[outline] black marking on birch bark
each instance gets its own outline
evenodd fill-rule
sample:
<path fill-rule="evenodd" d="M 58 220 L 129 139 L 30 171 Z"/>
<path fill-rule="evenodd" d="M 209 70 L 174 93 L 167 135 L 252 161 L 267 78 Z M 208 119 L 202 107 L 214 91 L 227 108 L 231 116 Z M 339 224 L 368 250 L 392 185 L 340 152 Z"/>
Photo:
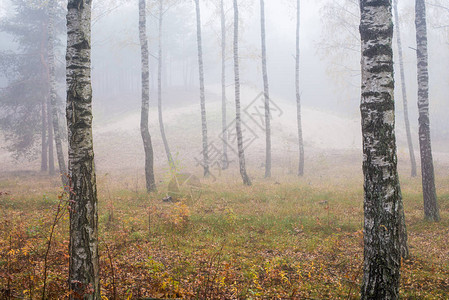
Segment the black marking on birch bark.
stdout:
<path fill-rule="evenodd" d="M 365 218 L 364 227 L 364 273 L 361 294 L 361 299 L 398 299 L 399 295 L 400 261 L 400 240 L 399 236 L 400 222 L 400 210 L 401 194 L 397 172 L 396 144 L 394 130 L 394 90 L 392 40 L 393 29 L 392 24 L 391 1 L 373 0 L 360 0 L 361 14 L 361 21 L 360 28 L 362 51 L 362 82 L 361 105 L 363 144 L 363 165 L 365 198 L 364 203 Z"/>
<path fill-rule="evenodd" d="M 419 137 L 421 160 L 422 181 L 423 191 L 424 213 L 426 219 L 432 221 L 439 221 L 440 218 L 435 185 L 433 160 L 431 146 L 429 108 L 429 97 L 428 93 L 429 89 L 428 61 L 427 40 L 426 9 L 424 0 L 416 0 L 415 7 L 415 22 L 416 28 L 417 52 L 418 86 L 419 130 Z"/>
<path fill-rule="evenodd" d="M 90 39 L 91 1 L 84 0 L 68 0 L 67 25 L 68 32 L 67 43 L 67 108 L 67 118 L 69 149 L 69 173 L 71 190 L 70 195 L 71 206 L 70 215 L 70 242 L 69 277 L 70 299 L 79 299 L 100 300 L 98 248 L 98 225 L 97 196 L 92 133 L 92 92 L 90 78 Z"/>

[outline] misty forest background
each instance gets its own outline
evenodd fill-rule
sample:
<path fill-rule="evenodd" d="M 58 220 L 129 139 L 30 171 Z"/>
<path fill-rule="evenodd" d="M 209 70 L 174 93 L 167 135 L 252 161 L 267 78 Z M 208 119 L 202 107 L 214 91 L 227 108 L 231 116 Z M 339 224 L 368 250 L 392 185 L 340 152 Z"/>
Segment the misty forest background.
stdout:
<path fill-rule="evenodd" d="M 265 11 L 267 66 L 270 92 L 272 161 L 270 177 L 266 178 L 266 165 L 263 67 L 261 62 L 260 1 L 239 0 L 239 47 L 242 123 L 247 170 L 252 186 L 242 186 L 235 126 L 233 35 L 233 1 L 225 1 L 226 124 L 222 123 L 222 54 L 220 14 L 220 0 L 200 1 L 205 94 L 210 175 L 204 178 L 202 128 L 195 1 L 169 0 L 147 0 L 146 21 L 149 51 L 149 126 L 154 154 L 155 191 L 146 193 L 145 156 L 140 127 L 142 86 L 138 1 L 99 0 L 92 3 L 92 48 L 93 134 L 98 191 L 100 282 L 102 296 L 108 299 L 181 298 L 206 299 L 259 299 L 263 298 L 320 299 L 358 299 L 363 273 L 363 204 L 362 139 L 360 111 L 360 8 L 357 0 L 336 0 L 302 1 L 300 12 L 300 91 L 305 174 L 298 176 L 298 134 L 295 78 L 296 32 L 296 0 L 266 0 Z M 65 52 L 67 43 L 66 18 L 66 1 L 58 1 L 54 10 L 55 56 L 55 105 L 58 122 L 53 122 L 49 71 L 48 36 L 49 10 L 46 1 L 0 0 L 0 299 L 59 299 L 71 296 L 67 285 L 69 232 L 68 192 L 61 187 L 54 135 L 60 131 L 65 162 L 67 155 Z M 420 165 L 417 98 L 418 92 L 414 1 L 399 1 L 398 6 L 412 142 L 419 176 L 411 176 L 410 154 L 405 127 L 396 35 L 393 40 L 395 79 L 395 106 L 398 167 L 407 226 L 410 255 L 401 265 L 401 297 L 413 299 L 446 299 L 449 294 L 449 84 L 449 0 L 428 0 L 427 4 L 427 29 L 429 49 L 430 126 L 440 222 L 424 220 Z M 170 165 L 161 133 L 158 107 L 159 87 L 165 134 L 173 160 Z M 227 139 L 228 168 L 223 168 L 222 151 L 223 139 Z M 160 27 L 160 2 L 164 21 Z M 223 125 L 228 129 L 229 136 L 223 136 Z"/>

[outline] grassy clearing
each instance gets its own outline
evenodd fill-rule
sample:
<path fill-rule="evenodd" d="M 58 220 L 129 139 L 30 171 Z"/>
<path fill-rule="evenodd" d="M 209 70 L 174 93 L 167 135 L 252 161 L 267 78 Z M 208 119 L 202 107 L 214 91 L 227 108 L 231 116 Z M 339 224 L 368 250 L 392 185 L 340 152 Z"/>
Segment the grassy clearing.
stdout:
<path fill-rule="evenodd" d="M 146 195 L 138 183 L 123 182 L 122 177 L 100 175 L 98 179 L 101 270 L 101 284 L 104 296 L 110 299 L 135 299 L 144 297 L 210 299 L 281 299 L 357 299 L 362 272 L 363 242 L 362 226 L 363 216 L 363 195 L 361 178 L 354 176 L 318 176 L 299 180 L 292 175 L 272 180 L 256 180 L 253 187 L 245 187 L 234 179 L 204 182 L 201 191 L 185 189 L 177 203 L 165 203 L 160 200 L 166 195 L 166 183 L 160 184 L 158 193 Z M 0 298 L 8 296 L 32 299 L 42 298 L 44 255 L 60 192 L 58 179 L 36 174 L 9 174 L 0 178 L 0 191 L 9 193 L 0 197 Z M 439 176 L 438 187 L 442 221 L 436 224 L 423 221 L 419 179 L 401 178 L 412 258 L 402 264 L 401 296 L 407 299 L 446 299 L 449 292 L 449 177 Z M 67 295 L 68 233 L 68 217 L 66 214 L 57 225 L 49 255 L 47 296 L 51 299 L 61 299 Z"/>

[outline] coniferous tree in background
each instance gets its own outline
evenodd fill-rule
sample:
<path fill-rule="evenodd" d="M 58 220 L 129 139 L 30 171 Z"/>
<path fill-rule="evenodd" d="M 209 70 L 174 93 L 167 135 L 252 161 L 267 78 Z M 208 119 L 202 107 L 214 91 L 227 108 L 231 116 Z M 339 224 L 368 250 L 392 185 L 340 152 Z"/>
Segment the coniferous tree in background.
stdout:
<path fill-rule="evenodd" d="M 419 137 L 421 161 L 422 182 L 424 207 L 424 214 L 426 219 L 432 221 L 439 221 L 440 218 L 435 185 L 434 170 L 431 146 L 429 108 L 429 87 L 427 37 L 426 14 L 425 0 L 416 0 L 415 5 L 415 23 L 416 27 L 417 55 L 417 61 L 418 97 L 419 121 Z"/>
<path fill-rule="evenodd" d="M 300 0 L 297 0 L 297 4 L 296 9 L 297 7 L 296 15 L 297 19 L 296 32 L 296 45 L 295 68 L 295 80 L 296 92 L 297 114 L 298 141 L 299 153 L 299 157 L 298 176 L 304 176 L 304 147 L 302 127 L 301 107 L 300 86 Z"/>
<path fill-rule="evenodd" d="M 148 40 L 146 30 L 146 0 L 139 0 L 139 35 L 141 50 L 141 65 L 142 93 L 141 118 L 140 127 L 141 135 L 144 147 L 145 157 L 145 168 L 146 188 L 148 192 L 154 191 L 156 188 L 154 174 L 154 163 L 152 141 L 148 126 L 149 108 L 149 61 Z"/>
<path fill-rule="evenodd" d="M 361 105 L 363 148 L 364 198 L 364 272 L 361 293 L 361 299 L 399 299 L 400 264 L 401 260 L 400 245 L 400 206 L 401 194 L 397 169 L 397 162 L 395 133 L 393 56 L 392 45 L 393 29 L 391 0 L 360 0 L 361 18 L 360 28 L 362 57 L 361 62 L 362 83 L 361 88 Z"/>
<path fill-rule="evenodd" d="M 2 111 L 0 118 L 0 127 L 7 143 L 7 148 L 15 158 L 23 158 L 34 159 L 39 152 L 41 156 L 41 169 L 47 172 L 49 162 L 47 154 L 49 149 L 48 134 L 49 126 L 48 117 L 51 107 L 48 103 L 50 89 L 48 57 L 48 38 L 49 10 L 47 6 L 33 1 L 19 0 L 11 2 L 13 13 L 9 14 L 7 18 L 0 25 L 0 31 L 9 35 L 15 40 L 15 49 L 2 51 L 0 55 L 0 66 L 2 70 L 2 74 L 7 80 L 7 86 L 0 91 L 0 107 Z M 59 5 L 55 12 L 54 28 L 55 38 L 63 31 L 63 11 Z M 62 63 L 57 63 L 54 68 L 56 73 L 62 72 Z M 40 150 L 36 150 L 40 139 Z M 56 38 L 55 44 L 59 43 Z"/>
<path fill-rule="evenodd" d="M 395 26 L 396 39 L 398 48 L 398 56 L 400 68 L 400 73 L 402 92 L 403 103 L 404 115 L 404 119 L 410 158 L 411 168 L 411 176 L 416 178 L 417 174 L 417 169 L 415 156 L 411 133 L 409 118 L 408 107 L 407 92 L 405 78 L 405 74 L 404 67 L 402 46 L 401 37 L 401 33 L 399 20 L 398 7 L 398 0 L 394 0 L 393 3 Z"/>
<path fill-rule="evenodd" d="M 54 134 L 54 138 L 57 157 L 59 172 L 63 186 L 68 186 L 67 173 L 67 169 L 64 157 L 64 150 L 62 145 L 63 135 L 59 120 L 59 109 L 57 93 L 56 66 L 56 59 L 55 55 L 56 41 L 57 40 L 55 28 L 55 23 L 57 20 L 57 0 L 50 0 L 48 4 L 49 10 L 48 35 L 48 53 L 49 85 L 50 109 L 49 107 L 52 123 L 52 127 Z"/>
<path fill-rule="evenodd" d="M 240 95 L 239 61 L 238 46 L 239 20 L 238 5 L 237 0 L 233 0 L 234 16 L 234 44 L 233 48 L 234 56 L 234 63 L 235 85 L 235 94 L 236 116 L 236 131 L 238 147 L 239 164 L 240 172 L 244 184 L 249 186 L 251 185 L 251 181 L 248 175 L 247 175 L 245 159 L 243 143 L 243 139 L 241 125 L 241 118 Z"/>
<path fill-rule="evenodd" d="M 79 299 L 100 300 L 98 241 L 98 206 L 92 132 L 92 98 L 91 75 L 91 0 L 69 0 L 67 16 L 67 51 L 66 58 L 67 64 L 66 68 L 67 92 L 67 116 L 69 151 L 70 200 L 71 204 L 70 215 L 69 283 L 71 293 L 69 299 Z"/>
<path fill-rule="evenodd" d="M 202 127 L 202 144 L 203 162 L 204 176 L 208 176 L 210 174 L 209 167 L 208 143 L 207 138 L 207 126 L 206 113 L 205 98 L 204 75 L 203 59 L 202 46 L 201 21 L 200 12 L 200 5 L 199 0 L 195 0 L 196 11 L 197 31 L 197 36 L 198 58 L 199 73 L 200 93 L 201 121 Z"/>
<path fill-rule="evenodd" d="M 270 104 L 269 88 L 268 79 L 267 69 L 266 46 L 265 21 L 265 5 L 264 0 L 260 0 L 260 7 L 261 33 L 261 39 L 262 61 L 262 70 L 264 90 L 264 94 L 265 124 L 266 146 L 265 178 L 271 177 L 271 135 Z"/>

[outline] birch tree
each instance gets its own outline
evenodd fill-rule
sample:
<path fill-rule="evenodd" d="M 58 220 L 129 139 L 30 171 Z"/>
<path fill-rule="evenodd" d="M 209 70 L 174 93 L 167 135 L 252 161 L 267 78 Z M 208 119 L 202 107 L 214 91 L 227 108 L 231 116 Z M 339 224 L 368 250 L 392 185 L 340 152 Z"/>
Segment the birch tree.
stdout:
<path fill-rule="evenodd" d="M 262 67 L 262 71 L 264 91 L 264 100 L 265 122 L 266 148 L 265 176 L 265 178 L 271 177 L 271 133 L 270 106 L 269 87 L 267 69 L 266 43 L 265 22 L 265 5 L 264 0 L 260 0 L 260 10 L 261 32 L 261 37 Z"/>
<path fill-rule="evenodd" d="M 51 104 L 51 102 L 50 97 L 47 101 L 47 118 L 48 142 L 47 140 L 48 146 L 48 155 L 49 175 L 54 175 L 55 171 L 54 158 L 54 142 L 53 123 Z M 50 79 L 50 74 L 49 76 L 49 81 Z M 48 68 L 50 67 L 48 64 Z"/>
<path fill-rule="evenodd" d="M 197 31 L 197 36 L 198 58 L 199 73 L 200 93 L 201 121 L 202 125 L 202 144 L 203 162 L 204 176 L 209 176 L 209 163 L 208 150 L 207 127 L 206 113 L 205 100 L 204 75 L 203 59 L 202 46 L 201 21 L 200 12 L 200 5 L 199 0 L 195 0 L 196 11 Z"/>
<path fill-rule="evenodd" d="M 243 139 L 241 125 L 241 116 L 240 93 L 239 63 L 238 41 L 239 33 L 239 18 L 238 5 L 237 0 L 233 0 L 234 16 L 234 40 L 233 44 L 234 60 L 235 89 L 236 120 L 235 118 L 238 148 L 239 164 L 240 172 L 244 185 L 251 186 L 251 181 L 246 171 L 245 154 L 244 156 Z"/>
<path fill-rule="evenodd" d="M 223 146 L 222 161 L 222 169 L 224 170 L 229 167 L 229 163 L 227 151 L 228 130 L 227 129 L 227 116 L 226 93 L 226 19 L 224 5 L 224 0 L 220 0 L 220 10 L 221 32 L 221 58 L 222 72 L 221 77 L 222 99 L 222 129 L 223 141 L 222 148 Z"/>
<path fill-rule="evenodd" d="M 302 127 L 301 105 L 300 88 L 300 0 L 297 0 L 296 11 L 296 17 L 297 21 L 296 30 L 296 45 L 295 68 L 295 80 L 296 92 L 297 114 L 298 141 L 299 153 L 299 157 L 298 176 L 304 176 L 304 147 Z"/>
<path fill-rule="evenodd" d="M 361 89 L 361 107 L 363 146 L 364 200 L 364 272 L 361 293 L 361 299 L 399 299 L 400 264 L 401 259 L 399 230 L 400 226 L 400 209 L 401 193 L 397 169 L 397 160 L 395 135 L 393 55 L 392 46 L 393 29 L 391 0 L 360 0 L 361 17 L 360 28 L 362 58 L 361 63 L 362 82 Z"/>
<path fill-rule="evenodd" d="M 59 112 L 57 100 L 57 92 L 55 52 L 55 41 L 56 37 L 55 30 L 56 10 L 57 6 L 57 0 L 50 0 L 49 3 L 48 43 L 48 60 L 49 72 L 50 104 L 49 110 L 51 110 L 51 117 L 53 128 L 55 145 L 57 157 L 59 172 L 64 187 L 68 185 L 66 163 L 65 165 L 64 151 L 62 145 L 62 134 L 59 119 Z"/>
<path fill-rule="evenodd" d="M 402 47 L 400 26 L 398 12 L 398 0 L 393 0 L 393 7 L 395 23 L 396 40 L 397 42 L 400 71 L 402 94 L 404 114 L 404 119 L 408 144 L 411 167 L 411 176 L 415 178 L 417 174 L 416 163 L 412 139 L 411 134 L 408 110 L 408 103 L 406 90 L 405 77 Z M 400 229 L 400 245 L 401 257 L 405 259 L 409 258 L 409 253 L 407 231 L 405 221 L 405 214 L 404 212 L 403 201 L 400 201 L 400 216 L 401 220 Z"/>
<path fill-rule="evenodd" d="M 416 178 L 417 174 L 417 169 L 415 156 L 411 133 L 409 118 L 408 107 L 407 93 L 405 80 L 405 76 L 403 56 L 403 51 L 402 46 L 400 25 L 399 21 L 398 6 L 398 0 L 394 0 L 393 4 L 395 27 L 396 38 L 398 50 L 398 56 L 400 69 L 400 73 L 402 93 L 403 104 L 404 114 L 404 119 L 410 158 L 411 168 L 411 176 Z"/>
<path fill-rule="evenodd" d="M 163 60 L 162 51 L 163 47 L 162 46 L 162 38 L 163 18 L 164 14 L 163 5 L 163 0 L 159 0 L 159 15 L 158 22 L 159 20 L 158 47 L 158 110 L 159 124 L 164 147 L 170 168 L 172 170 L 174 170 L 175 166 L 174 162 L 165 133 L 165 129 L 163 120 L 162 105 L 162 66 Z"/>
<path fill-rule="evenodd" d="M 148 40 L 146 30 L 146 0 L 139 0 L 139 35 L 141 50 L 141 78 L 142 82 L 141 117 L 140 127 L 141 135 L 144 147 L 145 157 L 145 168 L 146 188 L 148 192 L 153 192 L 156 188 L 154 174 L 154 163 L 152 141 L 148 126 L 149 110 L 149 59 Z"/>
<path fill-rule="evenodd" d="M 356 51 L 355 46 L 361 44 L 360 35 L 357 35 L 357 19 L 360 20 L 360 1 L 350 0 L 343 0 L 339 1 L 329 2 L 329 5 L 325 7 L 325 11 L 324 20 L 330 23 L 325 26 L 329 27 L 329 32 L 334 35 L 325 41 L 325 47 L 329 49 L 328 55 L 333 53 L 337 55 L 334 59 L 349 60 L 353 61 L 356 56 L 352 52 Z M 400 231 L 400 243 L 401 255 L 405 260 L 409 255 L 409 251 L 407 241 L 407 231 L 402 196 L 399 200 Z M 353 73 L 351 77 L 359 76 L 360 70 L 354 70 L 346 66 L 342 69 L 346 69 L 346 75 L 340 75 L 341 78 L 346 78 L 349 82 L 349 77 L 350 73 Z M 340 34 L 335 35 L 335 31 L 331 31 L 334 27 Z M 347 40 L 351 41 L 348 44 Z M 358 51 L 360 51 L 360 45 Z"/>
<path fill-rule="evenodd" d="M 41 172 L 46 172 L 48 169 L 48 159 L 47 154 L 48 150 L 47 127 L 47 116 L 48 118 L 47 109 L 47 99 L 44 98 L 42 101 L 41 108 Z"/>
<path fill-rule="evenodd" d="M 426 8 L 424 0 L 416 0 L 415 5 L 415 23 L 416 27 L 417 55 L 417 61 L 418 97 L 419 121 L 419 137 L 421 161 L 422 182 L 424 206 L 424 214 L 426 219 L 432 221 L 438 221 L 440 219 L 435 185 L 433 159 L 432 156 L 430 130 L 429 107 L 429 87 L 428 64 L 427 34 L 426 15 Z"/>
<path fill-rule="evenodd" d="M 67 16 L 67 51 L 66 56 L 67 64 L 66 68 L 67 92 L 67 116 L 69 151 L 70 200 L 71 204 L 70 214 L 69 285 L 71 293 L 70 299 L 91 299 L 100 300 L 98 241 L 98 208 L 92 132 L 92 98 L 91 75 L 91 0 L 69 0 Z"/>

